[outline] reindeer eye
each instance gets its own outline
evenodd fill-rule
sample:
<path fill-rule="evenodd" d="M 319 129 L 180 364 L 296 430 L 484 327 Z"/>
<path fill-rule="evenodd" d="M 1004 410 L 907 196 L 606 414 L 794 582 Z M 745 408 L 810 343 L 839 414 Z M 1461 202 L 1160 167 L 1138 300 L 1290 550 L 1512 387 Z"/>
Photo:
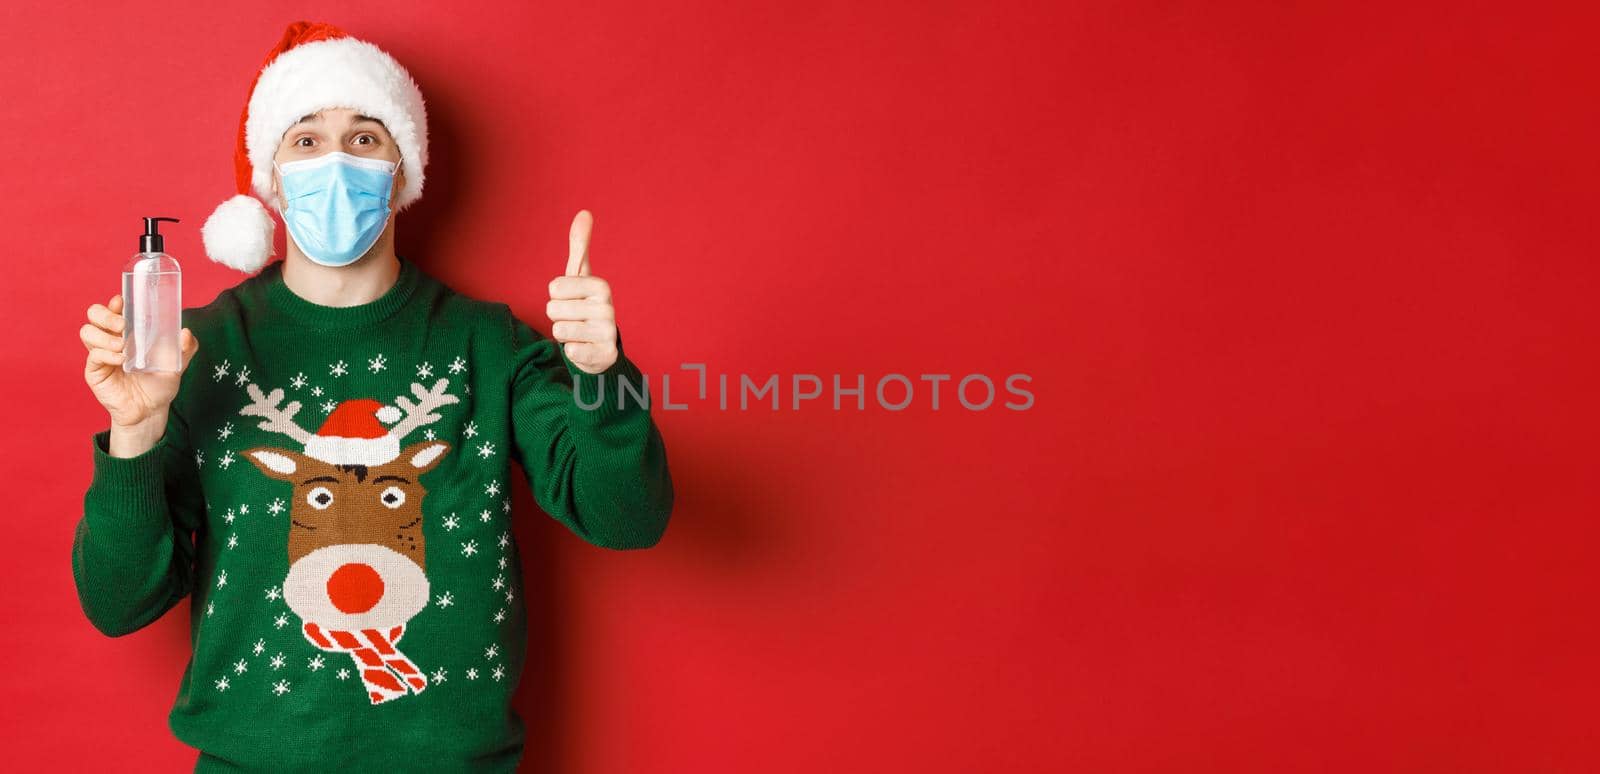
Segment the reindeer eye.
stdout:
<path fill-rule="evenodd" d="M 389 486 L 380 495 L 381 502 L 386 506 L 390 508 L 397 508 L 405 502 L 406 496 L 405 491 L 397 486 Z"/>
<path fill-rule="evenodd" d="M 331 490 L 324 486 L 318 486 L 307 493 L 306 500 L 311 506 L 319 510 L 327 509 L 332 503 L 334 498 Z"/>

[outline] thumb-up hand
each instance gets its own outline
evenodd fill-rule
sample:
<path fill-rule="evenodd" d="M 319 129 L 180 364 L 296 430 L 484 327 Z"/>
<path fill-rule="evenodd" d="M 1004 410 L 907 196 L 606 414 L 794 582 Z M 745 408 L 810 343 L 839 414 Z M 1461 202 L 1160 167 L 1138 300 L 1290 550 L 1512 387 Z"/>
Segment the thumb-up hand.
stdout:
<path fill-rule="evenodd" d="M 603 372 L 618 360 L 617 332 L 610 288 L 605 280 L 590 275 L 588 253 L 593 217 L 589 210 L 581 210 L 574 219 L 569 236 L 569 254 L 565 275 L 556 277 L 549 284 L 550 300 L 547 306 L 547 315 L 553 322 L 552 335 L 562 345 L 568 359 L 585 372 L 595 374 Z"/>

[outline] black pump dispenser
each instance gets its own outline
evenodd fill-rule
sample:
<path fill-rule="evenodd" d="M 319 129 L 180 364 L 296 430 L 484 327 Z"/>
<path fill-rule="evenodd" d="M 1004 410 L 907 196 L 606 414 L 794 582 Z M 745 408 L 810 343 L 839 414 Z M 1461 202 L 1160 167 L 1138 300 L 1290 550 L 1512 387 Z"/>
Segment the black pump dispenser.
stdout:
<path fill-rule="evenodd" d="M 144 217 L 145 225 L 145 232 L 140 239 L 140 253 L 159 253 L 164 252 L 164 244 L 163 235 L 159 233 L 159 222 L 164 221 L 178 223 L 179 219 L 167 217 Z"/>

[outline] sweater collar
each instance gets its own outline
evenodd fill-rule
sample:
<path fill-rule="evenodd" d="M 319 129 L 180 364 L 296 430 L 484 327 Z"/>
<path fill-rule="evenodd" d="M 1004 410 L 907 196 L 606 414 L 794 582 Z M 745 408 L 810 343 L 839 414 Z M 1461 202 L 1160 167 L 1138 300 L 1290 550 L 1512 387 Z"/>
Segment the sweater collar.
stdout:
<path fill-rule="evenodd" d="M 271 263 L 264 271 L 267 297 L 270 305 L 292 323 L 319 330 L 345 330 L 373 324 L 389 318 L 410 299 L 417 284 L 419 270 L 414 262 L 398 255 L 399 271 L 395 282 L 378 298 L 366 303 L 343 307 L 327 306 L 315 303 L 300 296 L 287 286 L 283 278 L 283 261 Z"/>

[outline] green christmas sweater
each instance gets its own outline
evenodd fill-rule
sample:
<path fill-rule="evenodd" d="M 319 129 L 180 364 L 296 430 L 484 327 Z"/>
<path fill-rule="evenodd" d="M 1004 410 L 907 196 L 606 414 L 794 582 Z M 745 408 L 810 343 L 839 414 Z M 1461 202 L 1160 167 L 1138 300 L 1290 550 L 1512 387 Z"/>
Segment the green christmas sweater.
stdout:
<path fill-rule="evenodd" d="M 348 766 L 431 771 L 511 771 L 521 755 L 525 731 L 509 704 L 524 662 L 527 629 L 509 486 L 513 461 L 521 467 L 539 507 L 586 541 L 610 549 L 646 548 L 660 541 L 674 500 L 664 447 L 641 393 L 644 378 L 624 353 L 606 374 L 588 375 L 566 359 L 560 346 L 515 317 L 508 306 L 459 294 L 402 257 L 397 282 L 377 300 L 351 307 L 325 307 L 299 297 L 283 283 L 280 261 L 182 315 L 201 347 L 185 371 L 161 441 L 130 459 L 108 455 L 109 429 L 93 434 L 93 474 L 73 543 L 72 568 L 81 604 L 93 626 L 112 637 L 139 630 L 189 596 L 192 652 L 168 720 L 176 737 L 201 751 L 199 767 L 292 771 Z"/>

